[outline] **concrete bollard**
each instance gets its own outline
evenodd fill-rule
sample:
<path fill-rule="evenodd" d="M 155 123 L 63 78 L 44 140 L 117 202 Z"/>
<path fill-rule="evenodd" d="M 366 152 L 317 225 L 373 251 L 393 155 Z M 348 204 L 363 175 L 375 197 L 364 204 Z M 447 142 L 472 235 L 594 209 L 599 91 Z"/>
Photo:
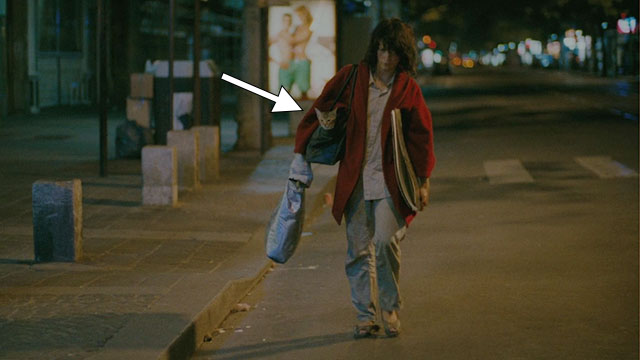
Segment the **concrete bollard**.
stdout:
<path fill-rule="evenodd" d="M 201 182 L 210 182 L 219 178 L 220 146 L 220 132 L 218 126 L 196 126 L 191 128 L 191 131 L 199 133 L 199 178 Z"/>
<path fill-rule="evenodd" d="M 51 181 L 39 180 L 33 183 L 32 188 L 33 223 L 33 231 L 35 262 L 43 262 L 56 261 L 71 262 L 80 260 L 82 256 L 82 184 L 80 179 L 74 179 L 70 181 Z"/>
<path fill-rule="evenodd" d="M 178 188 L 180 191 L 189 190 L 195 190 L 200 188 L 198 163 L 199 155 L 199 133 L 186 130 L 172 130 L 167 133 L 167 146 L 175 146 L 177 152 Z"/>
<path fill-rule="evenodd" d="M 142 196 L 142 201 L 143 205 L 165 205 L 176 206 L 178 201 L 177 151 L 175 147 L 155 145 L 145 146 L 142 150 L 142 177 L 143 181 Z"/>

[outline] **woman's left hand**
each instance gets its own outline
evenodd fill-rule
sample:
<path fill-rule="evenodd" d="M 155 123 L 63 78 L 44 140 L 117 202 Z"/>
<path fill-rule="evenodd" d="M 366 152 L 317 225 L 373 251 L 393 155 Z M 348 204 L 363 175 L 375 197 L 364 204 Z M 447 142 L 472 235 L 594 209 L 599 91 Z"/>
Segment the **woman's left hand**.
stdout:
<path fill-rule="evenodd" d="M 429 178 L 427 178 L 422 185 L 419 190 L 420 196 L 420 209 L 418 210 L 422 211 L 429 203 L 430 187 Z"/>

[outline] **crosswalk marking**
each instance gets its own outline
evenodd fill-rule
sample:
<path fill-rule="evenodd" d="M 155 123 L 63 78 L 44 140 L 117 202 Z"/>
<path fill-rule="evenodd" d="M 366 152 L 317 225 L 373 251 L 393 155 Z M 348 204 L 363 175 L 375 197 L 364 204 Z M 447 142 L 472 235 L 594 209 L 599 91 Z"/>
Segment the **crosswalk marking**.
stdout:
<path fill-rule="evenodd" d="M 628 177 L 638 176 L 638 173 L 620 163 L 611 159 L 611 157 L 605 156 L 589 156 L 587 157 L 576 157 L 575 161 L 587 169 L 595 173 L 598 177 L 603 178 Z"/>
<path fill-rule="evenodd" d="M 485 171 L 489 179 L 490 184 L 499 184 L 522 183 L 529 183 L 534 182 L 534 180 L 519 160 L 513 159 L 508 159 L 504 160 L 493 160 L 485 161 L 484 164 Z"/>

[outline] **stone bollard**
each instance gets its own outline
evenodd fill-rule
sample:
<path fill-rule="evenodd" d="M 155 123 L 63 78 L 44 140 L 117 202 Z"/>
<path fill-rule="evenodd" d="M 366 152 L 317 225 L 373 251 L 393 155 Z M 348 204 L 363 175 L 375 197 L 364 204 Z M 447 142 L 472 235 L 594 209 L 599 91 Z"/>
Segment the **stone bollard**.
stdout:
<path fill-rule="evenodd" d="M 80 179 L 74 179 L 70 181 L 52 181 L 38 180 L 32 184 L 33 230 L 35 261 L 40 262 L 58 261 L 71 262 L 80 260 L 82 256 L 82 184 Z"/>
<path fill-rule="evenodd" d="M 155 145 L 149 145 L 142 148 L 142 177 L 143 181 L 142 196 L 142 201 L 143 205 L 165 205 L 176 206 L 178 201 L 177 151 L 175 147 Z"/>
<path fill-rule="evenodd" d="M 190 130 L 199 134 L 199 178 L 201 182 L 210 182 L 219 178 L 220 146 L 220 132 L 218 126 L 194 126 Z"/>
<path fill-rule="evenodd" d="M 194 190 L 200 187 L 198 166 L 199 152 L 199 133 L 186 130 L 172 130 L 167 133 L 167 145 L 171 146 L 175 146 L 177 152 L 178 188 L 180 191 L 189 190 Z"/>

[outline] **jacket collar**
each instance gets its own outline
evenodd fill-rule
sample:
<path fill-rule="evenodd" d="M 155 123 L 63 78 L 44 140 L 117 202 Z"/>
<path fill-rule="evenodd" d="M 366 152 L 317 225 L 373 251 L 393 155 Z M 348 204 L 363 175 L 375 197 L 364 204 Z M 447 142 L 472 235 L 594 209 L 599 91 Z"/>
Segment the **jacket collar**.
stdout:
<path fill-rule="evenodd" d="M 370 69 L 369 72 L 369 87 L 374 86 L 375 86 L 375 82 L 372 71 Z M 390 89 L 392 86 L 396 77 L 396 74 L 394 74 L 389 81 L 385 84 L 387 87 L 387 89 Z"/>

